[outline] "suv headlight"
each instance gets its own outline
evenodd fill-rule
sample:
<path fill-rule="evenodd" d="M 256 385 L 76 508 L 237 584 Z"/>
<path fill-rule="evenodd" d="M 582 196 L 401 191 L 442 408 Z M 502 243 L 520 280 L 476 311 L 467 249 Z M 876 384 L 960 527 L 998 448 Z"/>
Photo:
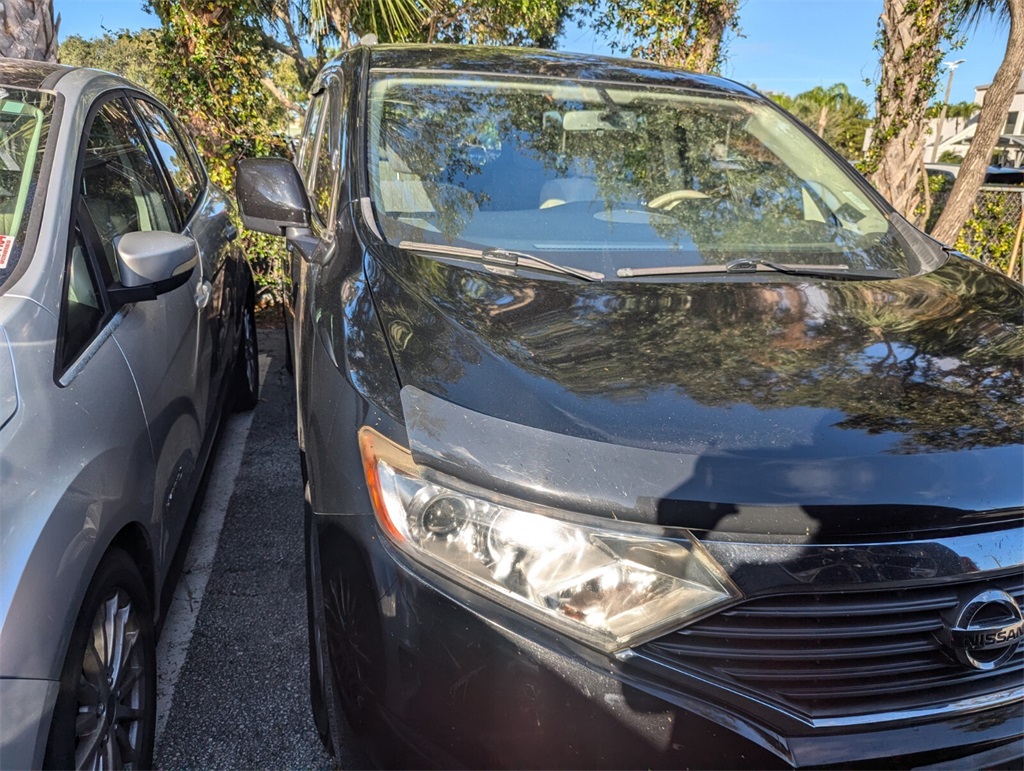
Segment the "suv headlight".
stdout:
<path fill-rule="evenodd" d="M 614 521 L 570 519 L 537 508 L 531 511 L 489 501 L 484 494 L 472 495 L 423 479 L 410 453 L 366 426 L 358 433 L 364 468 L 377 520 L 392 542 L 411 559 L 460 584 L 606 652 L 615 652 L 661 633 L 741 594 L 727 576 L 690 533 L 680 529 L 667 536 L 664 530 Z"/>

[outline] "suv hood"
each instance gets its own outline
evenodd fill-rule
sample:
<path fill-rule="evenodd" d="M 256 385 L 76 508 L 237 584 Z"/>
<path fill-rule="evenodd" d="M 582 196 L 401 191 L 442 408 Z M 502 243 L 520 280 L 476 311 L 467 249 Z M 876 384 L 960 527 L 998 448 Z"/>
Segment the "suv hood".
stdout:
<path fill-rule="evenodd" d="M 845 534 L 952 526 L 1007 515 L 1024 502 L 1019 472 L 1024 460 L 1021 376 L 1024 365 L 1023 288 L 969 260 L 954 257 L 931 274 L 900 280 L 857 282 L 765 277 L 661 283 L 584 283 L 510 276 L 403 253 L 401 272 L 372 262 L 371 281 L 402 386 L 406 424 L 420 461 L 496 489 L 547 503 L 703 530 L 800 533 L 827 526 Z"/>

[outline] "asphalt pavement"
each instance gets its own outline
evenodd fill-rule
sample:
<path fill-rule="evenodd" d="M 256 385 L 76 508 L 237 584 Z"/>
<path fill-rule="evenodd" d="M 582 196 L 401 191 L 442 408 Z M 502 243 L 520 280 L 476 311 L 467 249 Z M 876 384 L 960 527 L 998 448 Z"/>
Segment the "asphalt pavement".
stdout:
<path fill-rule="evenodd" d="M 155 766 L 162 769 L 367 768 L 371 763 L 353 741 L 345 741 L 340 766 L 335 765 L 319 741 L 310 712 L 307 633 L 302 534 L 302 492 L 296 440 L 294 388 L 284 366 L 284 331 L 262 327 L 259 332 L 261 366 L 264 371 L 260 402 L 251 416 L 231 416 L 224 427 L 218 449 L 218 461 L 211 476 L 175 598 L 161 634 L 160 708 Z"/>

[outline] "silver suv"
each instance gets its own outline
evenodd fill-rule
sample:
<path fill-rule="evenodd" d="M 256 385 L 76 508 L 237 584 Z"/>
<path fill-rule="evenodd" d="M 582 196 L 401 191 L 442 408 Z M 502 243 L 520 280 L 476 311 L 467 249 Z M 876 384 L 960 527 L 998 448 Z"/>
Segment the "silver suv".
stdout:
<path fill-rule="evenodd" d="M 229 199 L 212 185 L 189 137 L 162 104 L 124 80 L 98 71 L 7 60 L 0 64 L 0 558 L 0 761 L 5 768 L 150 767 L 155 727 L 155 635 L 171 561 L 181 540 L 225 405 L 233 395 L 236 408 L 253 408 L 258 394 L 253 278 L 235 239 Z"/>

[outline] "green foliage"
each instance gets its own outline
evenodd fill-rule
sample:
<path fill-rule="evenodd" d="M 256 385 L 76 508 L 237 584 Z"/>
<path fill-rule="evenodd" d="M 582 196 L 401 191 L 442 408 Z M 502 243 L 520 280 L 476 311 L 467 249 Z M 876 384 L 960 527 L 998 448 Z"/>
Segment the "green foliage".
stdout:
<path fill-rule="evenodd" d="M 844 157 L 851 161 L 862 157 L 864 141 L 867 130 L 871 122 L 866 116 L 851 112 L 837 117 L 835 121 L 829 123 L 825 133 L 824 139 Z"/>
<path fill-rule="evenodd" d="M 983 190 L 979 192 L 971 215 L 960 232 L 954 244 L 956 249 L 1004 273 L 1008 270 L 1016 232 L 1019 223 L 1024 193 L 1015 191 Z M 929 185 L 932 201 L 932 209 L 926 227 L 929 232 L 940 216 L 953 185 L 952 179 L 944 174 L 929 174 Z M 1020 281 L 1020 263 L 1018 263 L 1016 280 Z"/>
<path fill-rule="evenodd" d="M 381 42 L 420 41 L 432 3 L 424 0 L 373 0 L 369 2 L 353 2 L 352 28 L 358 34 L 374 33 Z"/>
<path fill-rule="evenodd" d="M 960 118 L 965 119 L 969 118 L 981 109 L 979 105 L 973 102 L 961 101 L 962 102 L 952 103 L 947 106 L 946 115 L 946 119 Z M 924 114 L 925 118 L 932 119 L 936 119 L 940 117 L 942 110 L 943 102 L 935 102 L 928 106 Z"/>
<path fill-rule="evenodd" d="M 61 63 L 73 66 L 93 67 L 115 73 L 152 91 L 158 90 L 157 75 L 152 63 L 157 60 L 159 29 L 145 29 L 134 32 L 124 29 L 115 32 L 105 32 L 102 36 L 87 40 L 77 35 L 70 36 L 60 43 L 58 56 Z"/>
<path fill-rule="evenodd" d="M 604 4 L 593 6 L 592 10 L 585 12 L 593 15 L 594 26 L 599 31 L 613 36 L 612 48 L 646 59 L 699 72 L 715 72 L 720 68 L 724 55 L 725 38 L 728 33 L 737 34 L 739 0 L 608 0 Z"/>
<path fill-rule="evenodd" d="M 800 120 L 813 131 L 823 130 L 823 138 L 847 159 L 854 160 L 861 157 L 865 134 L 870 122 L 867 117 L 869 106 L 862 100 L 851 94 L 845 84 L 839 83 L 829 87 L 819 86 L 792 97 L 786 94 L 769 94 L 770 98 Z"/>
<path fill-rule="evenodd" d="M 425 38 L 431 42 L 442 42 L 480 44 L 497 44 L 553 48 L 571 8 L 576 4 L 575 0 L 474 0 L 439 0 L 429 19 Z"/>
<path fill-rule="evenodd" d="M 937 160 L 938 163 L 942 163 L 960 165 L 963 161 L 963 157 L 951 150 L 944 150 L 939 156 Z"/>
<path fill-rule="evenodd" d="M 219 185 L 228 185 L 232 180 L 231 168 L 239 156 L 265 154 L 276 147 L 269 138 L 273 133 L 266 109 L 267 99 L 261 80 L 272 64 L 258 31 L 260 4 L 254 0 L 243 0 L 232 7 L 202 0 L 186 2 L 161 2 L 153 4 L 165 25 L 159 38 L 160 63 L 156 68 L 162 94 L 192 129 L 211 166 L 212 175 Z"/>
<path fill-rule="evenodd" d="M 257 0 L 239 0 L 228 6 L 207 0 L 161 1 L 152 3 L 164 25 L 158 38 L 159 64 L 156 71 L 159 92 L 189 128 L 205 158 L 213 181 L 225 190 L 234 190 L 234 164 L 242 156 L 285 155 L 286 149 L 272 122 L 273 111 L 267 109 L 268 97 L 260 81 L 274 65 L 260 32 L 263 4 Z M 261 290 L 272 291 L 282 273 L 284 253 L 281 241 L 242 230 L 241 246 L 252 266 Z"/>
<path fill-rule="evenodd" d="M 301 118 L 304 112 L 308 89 L 301 81 L 298 69 L 293 58 L 278 53 L 274 55 L 267 76 L 271 82 L 294 107 L 291 109 L 278 98 L 267 103 L 268 112 L 267 116 L 268 122 L 276 134 L 287 133 L 295 118 Z"/>
<path fill-rule="evenodd" d="M 955 243 L 955 248 L 970 256 L 982 261 L 1004 273 L 1008 270 L 1017 228 L 1020 218 L 1023 194 L 1016 192 L 999 192 L 982 190 L 978 196 L 971 216 L 966 222 Z M 1018 270 L 1017 281 L 1021 280 L 1018 260 Z"/>
<path fill-rule="evenodd" d="M 304 25 L 314 40 L 320 42 L 328 40 L 337 42 L 342 50 L 347 48 L 352 35 L 375 34 L 380 42 L 422 41 L 429 13 L 435 6 L 435 0 L 296 0 L 270 0 L 273 4 L 290 6 L 289 13 L 293 10 L 309 21 Z"/>

